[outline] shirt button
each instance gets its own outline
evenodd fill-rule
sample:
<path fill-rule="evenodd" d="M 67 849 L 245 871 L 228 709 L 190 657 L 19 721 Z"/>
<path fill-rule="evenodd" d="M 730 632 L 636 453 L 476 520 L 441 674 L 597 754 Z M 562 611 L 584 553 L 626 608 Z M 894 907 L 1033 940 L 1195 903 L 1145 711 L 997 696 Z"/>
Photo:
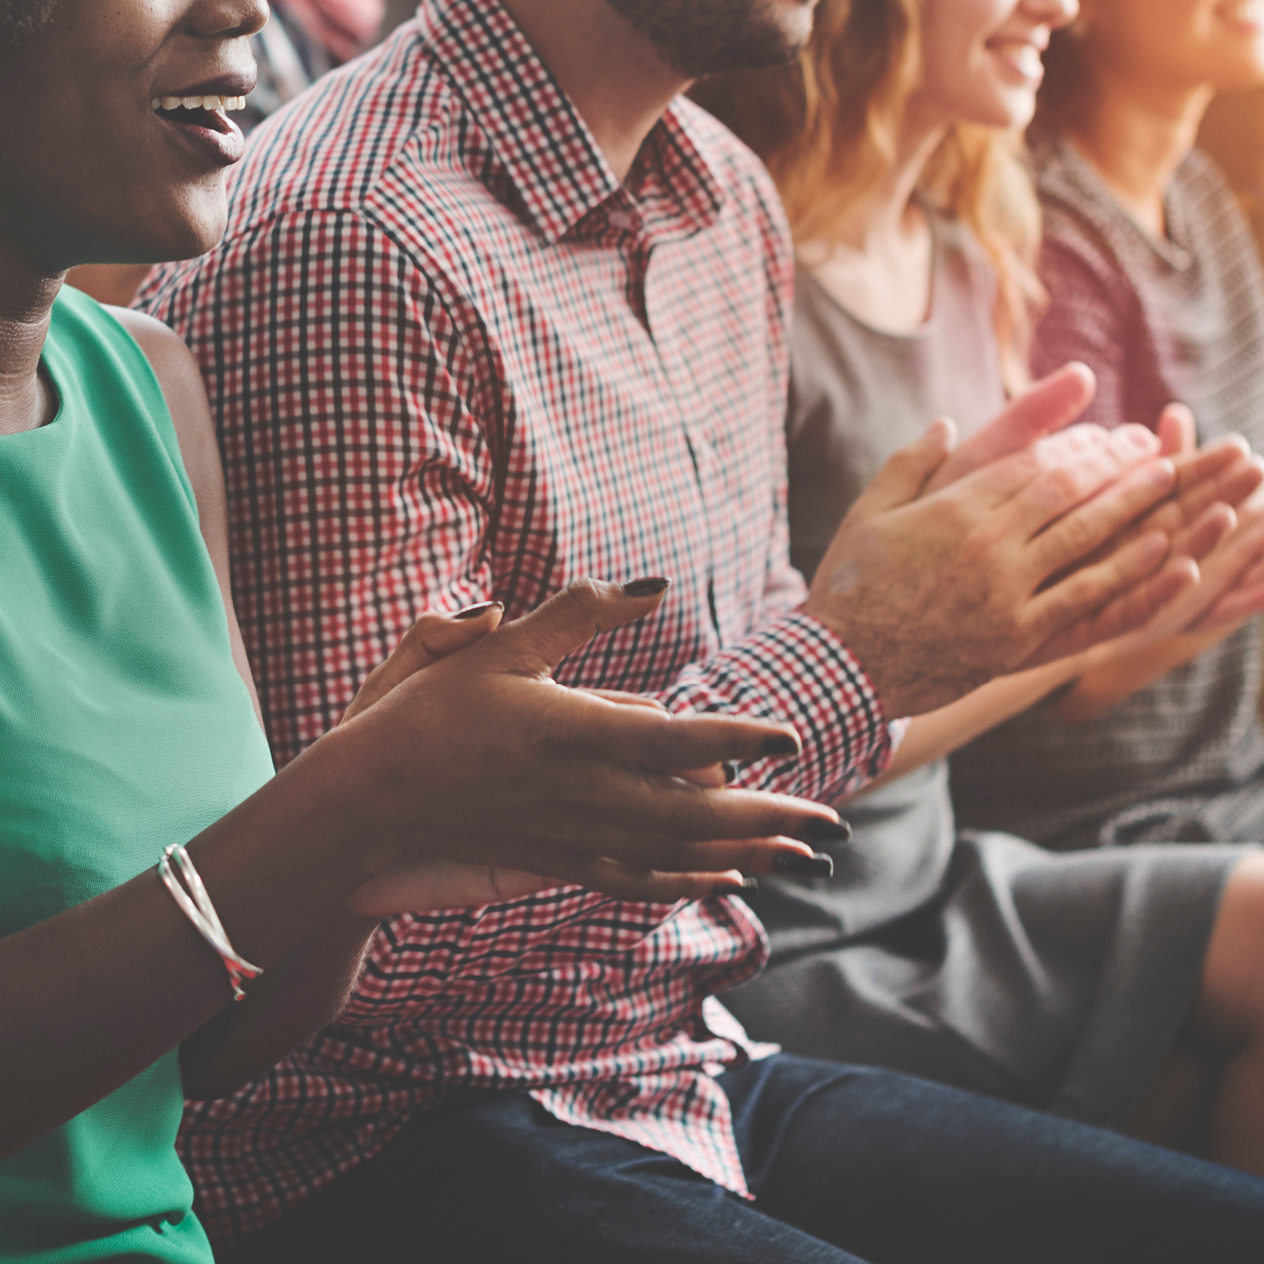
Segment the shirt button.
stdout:
<path fill-rule="evenodd" d="M 614 228 L 622 230 L 635 230 L 638 226 L 638 220 L 636 216 L 630 213 L 621 211 L 613 211 L 608 216 L 608 222 Z"/>

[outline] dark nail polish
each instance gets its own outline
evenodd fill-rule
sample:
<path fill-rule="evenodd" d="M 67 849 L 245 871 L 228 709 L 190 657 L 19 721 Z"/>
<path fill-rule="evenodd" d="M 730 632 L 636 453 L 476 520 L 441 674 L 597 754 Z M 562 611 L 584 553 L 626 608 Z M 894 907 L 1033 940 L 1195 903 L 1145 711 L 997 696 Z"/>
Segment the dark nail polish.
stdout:
<path fill-rule="evenodd" d="M 785 853 L 777 856 L 774 861 L 774 867 L 779 871 L 799 876 L 832 877 L 835 868 L 831 856 L 819 852 L 809 858 L 796 853 Z"/>
<path fill-rule="evenodd" d="M 503 603 L 496 601 L 486 601 L 467 606 L 461 609 L 454 615 L 455 619 L 462 620 L 476 618 L 495 607 L 503 608 Z"/>
<path fill-rule="evenodd" d="M 724 761 L 722 766 L 725 783 L 727 785 L 731 784 L 736 778 L 738 774 L 738 766 L 732 761 Z"/>
<path fill-rule="evenodd" d="M 798 831 L 801 841 L 837 843 L 849 841 L 852 836 L 852 830 L 846 819 L 835 822 L 820 818 L 812 818 Z"/>
<path fill-rule="evenodd" d="M 632 597 L 645 597 L 661 593 L 667 589 L 671 582 L 670 578 L 660 577 L 648 577 L 630 581 L 622 586 L 623 594 Z"/>
<path fill-rule="evenodd" d="M 797 756 L 800 752 L 800 747 L 795 737 L 789 734 L 778 734 L 767 739 L 763 744 L 762 753 L 764 757 L 781 756 Z"/>

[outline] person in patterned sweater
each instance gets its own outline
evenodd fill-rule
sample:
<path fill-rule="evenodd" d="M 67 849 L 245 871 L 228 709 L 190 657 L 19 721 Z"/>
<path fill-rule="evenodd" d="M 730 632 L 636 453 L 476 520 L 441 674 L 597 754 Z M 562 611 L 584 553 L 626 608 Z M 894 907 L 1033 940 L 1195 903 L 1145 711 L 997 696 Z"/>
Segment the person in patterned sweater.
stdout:
<path fill-rule="evenodd" d="M 1124 648 L 1087 671 L 1078 659 L 997 680 L 937 713 L 915 717 L 880 785 L 840 804 L 854 831 L 831 881 L 773 877 L 747 898 L 771 935 L 770 967 L 724 1002 L 750 1033 L 803 1055 L 881 1064 L 1170 1143 L 1264 1174 L 1264 866 L 1250 812 L 1260 812 L 1259 629 L 1242 619 L 1263 607 L 1264 498 L 1256 491 L 1202 568 L 1202 579 L 1168 641 Z M 1166 198 L 1182 247 L 1149 241 L 1127 215 L 1085 197 L 1092 178 L 1064 140 L 1043 229 L 1019 134 L 1035 114 L 1044 46 L 1062 50 L 1076 7 L 1067 1 L 884 0 L 864 8 L 823 0 L 800 63 L 707 79 L 692 94 L 759 152 L 777 181 L 796 242 L 797 276 L 787 429 L 791 558 L 810 577 L 843 516 L 886 457 L 922 432 L 928 416 L 951 415 L 967 435 L 1002 406 L 1006 385 L 1022 381 L 1038 296 L 1036 259 L 1053 302 L 1036 329 L 1037 373 L 1079 358 L 1094 367 L 1098 390 L 1085 415 L 1106 426 L 1124 417 L 1155 419 L 1175 451 L 1186 444 L 1191 403 L 1206 443 L 1264 446 L 1264 291 L 1244 223 L 1203 159 L 1193 159 Z M 1129 65 L 1150 45 L 1146 83 L 1163 81 L 1162 47 L 1177 102 L 1194 38 L 1157 35 L 1149 4 L 1114 0 L 1070 43 L 1102 74 L 1106 65 L 1088 50 L 1113 27 L 1117 122 Z M 1121 679 L 1130 689 L 1222 636 L 1215 658 L 1115 704 L 1094 724 L 1057 720 Z M 1241 81 L 1259 73 L 1263 40 L 1240 35 L 1238 61 L 1217 49 L 1214 23 L 1201 59 Z M 1098 123 L 1129 170 L 1142 148 L 1107 118 Z M 1190 1092 L 1188 1069 L 1195 1048 L 1212 1071 L 1202 1092 Z M 1135 315 L 1141 305 L 1164 318 L 1153 332 Z M 1177 0 L 1172 12 L 1204 13 L 1200 0 Z M 1165 345 L 1165 373 L 1156 374 L 1155 342 Z"/>
<path fill-rule="evenodd" d="M 809 593 L 787 559 L 783 440 L 791 254 L 774 190 L 752 155 L 677 94 L 697 73 L 791 55 L 810 30 L 811 4 L 709 0 L 431 0 L 377 52 L 331 76 L 260 129 L 237 181 L 227 237 L 209 256 L 156 274 L 140 301 L 183 334 L 204 367 L 227 469 L 236 591 L 274 753 L 282 764 L 335 723 L 376 648 L 392 645 L 414 614 L 495 596 L 514 620 L 578 574 L 653 570 L 676 580 L 653 619 L 596 639 L 558 669 L 560 682 L 639 694 L 673 712 L 720 710 L 792 723 L 804 737 L 800 758 L 749 761 L 736 783 L 826 799 L 882 772 L 907 714 L 947 701 L 995 673 L 1086 645 L 1143 618 L 1194 576 L 1165 540 L 1144 529 L 1094 567 L 1071 565 L 1173 489 L 1176 472 L 1138 428 L 1032 438 L 1073 419 L 1092 388 L 1082 370 L 1060 372 L 957 450 L 943 423 L 892 460 L 840 528 L 819 584 Z M 757 971 L 767 950 L 762 929 L 740 899 L 722 896 L 675 904 L 613 899 L 573 885 L 451 915 L 413 913 L 398 883 L 374 907 L 386 917 L 347 1009 L 318 1038 L 231 1097 L 189 1104 L 183 1147 L 211 1233 L 257 1259 L 370 1257 L 412 1236 L 438 1259 L 551 1259 L 838 1260 L 928 1253 L 974 1259 L 1112 1258 L 1120 1239 L 1097 1232 L 1104 1218 L 1155 1260 L 1214 1243 L 1225 1259 L 1261 1222 L 1259 1181 L 1065 1122 L 899 1076 L 778 1055 L 752 1044 L 714 997 Z"/>

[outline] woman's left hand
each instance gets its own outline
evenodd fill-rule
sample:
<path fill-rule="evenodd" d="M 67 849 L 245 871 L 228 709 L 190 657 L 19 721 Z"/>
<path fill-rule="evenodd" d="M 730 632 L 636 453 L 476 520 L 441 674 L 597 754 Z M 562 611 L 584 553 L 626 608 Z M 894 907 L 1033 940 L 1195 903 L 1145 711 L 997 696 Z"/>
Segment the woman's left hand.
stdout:
<path fill-rule="evenodd" d="M 502 867 L 466 864 L 442 857 L 402 860 L 348 896 L 347 909 L 355 915 L 379 919 L 403 912 L 479 906 L 509 901 L 558 884 L 542 876 Z M 368 677 L 339 722 L 345 721 L 370 707 L 411 676 L 496 630 L 503 616 L 503 604 L 494 602 L 454 615 L 427 613 L 418 618 L 391 654 Z M 731 779 L 732 773 L 719 764 L 702 769 L 682 771 L 677 775 L 704 787 L 719 788 Z M 615 704 L 664 709 L 661 703 L 643 695 L 598 689 L 584 690 Z"/>

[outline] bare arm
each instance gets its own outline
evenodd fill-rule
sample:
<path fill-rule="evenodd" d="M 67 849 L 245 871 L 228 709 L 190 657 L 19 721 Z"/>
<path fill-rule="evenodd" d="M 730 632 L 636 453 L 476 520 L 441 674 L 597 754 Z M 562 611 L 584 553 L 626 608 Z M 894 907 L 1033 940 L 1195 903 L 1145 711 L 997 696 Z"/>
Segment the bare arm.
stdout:
<path fill-rule="evenodd" d="M 0 1012 L 4 1013 L 5 1040 L 0 1041 L 0 1075 L 6 1085 L 22 1087 L 0 1097 L 0 1154 L 12 1153 L 119 1087 L 206 1022 L 231 998 L 223 965 L 187 922 L 151 870 L 124 885 L 0 941 Z M 391 860 L 391 850 L 364 846 L 349 810 L 350 790 L 332 745 L 275 781 L 190 843 L 189 850 L 236 945 L 250 959 L 267 968 L 337 912 L 347 892 Z"/>
<path fill-rule="evenodd" d="M 261 715 L 258 698 L 232 598 L 229 563 L 227 506 L 223 474 L 212 420 L 197 364 L 185 344 L 170 328 L 151 317 L 134 310 L 113 307 L 108 309 L 136 340 L 151 363 L 168 404 L 186 470 L 197 502 L 201 532 L 211 559 L 222 594 L 227 617 L 234 661 L 251 697 L 257 715 Z"/>
<path fill-rule="evenodd" d="M 330 1020 L 344 1006 L 378 922 L 339 907 L 267 972 L 243 1003 L 227 1006 L 183 1042 L 180 1057 L 187 1095 L 194 1097 L 219 1097 L 274 1063 L 298 1042 Z M 200 528 L 221 589 L 234 659 L 262 724 L 262 715 L 231 593 L 225 487 L 212 420 L 197 364 L 181 339 L 163 323 L 136 311 L 116 307 L 112 312 L 139 343 L 153 367 L 168 404 L 187 473 L 197 502 Z"/>
<path fill-rule="evenodd" d="M 866 788 L 874 788 L 891 782 L 925 764 L 943 758 L 997 725 L 1036 704 L 1079 674 L 1078 658 L 1070 658 L 993 680 L 947 706 L 911 718 L 904 737 L 885 772 Z"/>

